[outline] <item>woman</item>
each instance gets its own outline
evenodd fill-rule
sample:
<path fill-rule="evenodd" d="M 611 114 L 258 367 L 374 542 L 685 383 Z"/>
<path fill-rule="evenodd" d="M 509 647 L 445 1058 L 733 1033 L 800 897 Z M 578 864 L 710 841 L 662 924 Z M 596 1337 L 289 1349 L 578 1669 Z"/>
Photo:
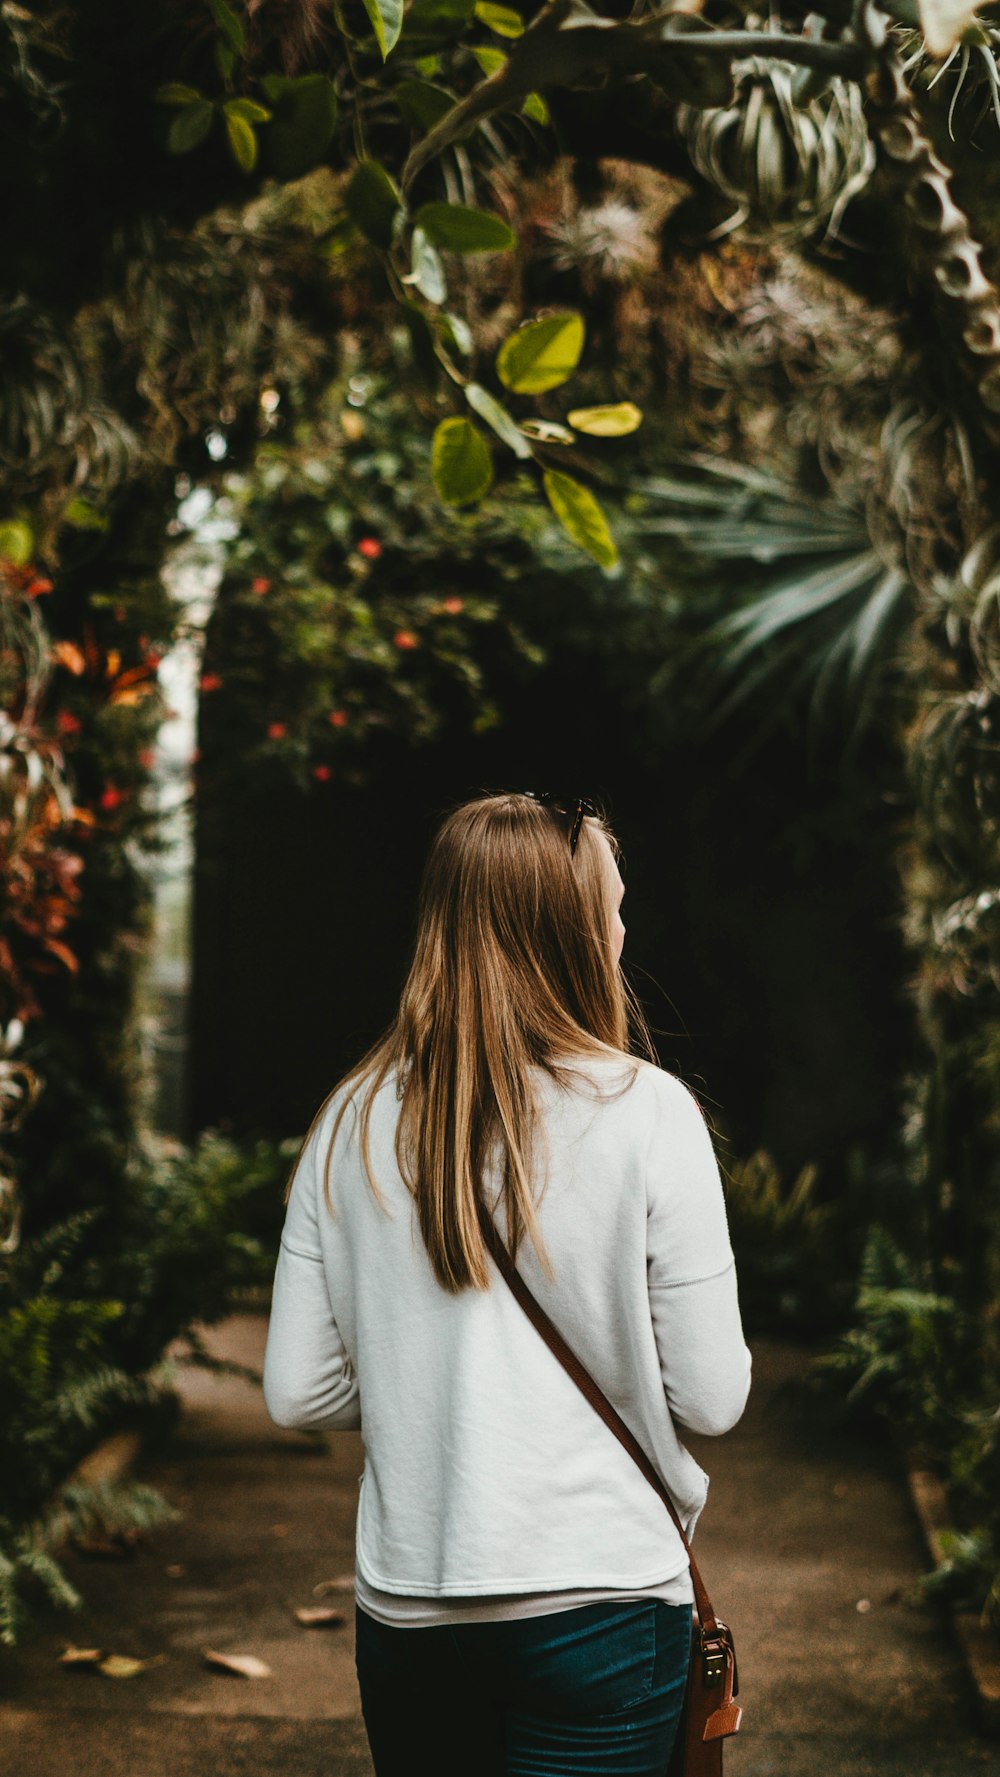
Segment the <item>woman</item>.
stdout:
<path fill-rule="evenodd" d="M 486 796 L 458 808 L 441 826 L 424 875 L 415 952 L 396 1019 L 384 1038 L 319 1108 L 292 1174 L 265 1361 L 265 1400 L 280 1426 L 363 1429 L 365 1448 L 356 1548 L 357 1669 L 364 1717 L 377 1777 L 427 1770 L 440 1777 L 665 1771 L 683 1697 L 691 1635 L 691 1584 L 685 1551 L 662 1503 L 532 1327 L 487 1254 L 478 1217 L 484 1203 L 530 1288 L 653 1459 L 690 1534 L 704 1502 L 708 1479 L 677 1438 L 678 1428 L 720 1435 L 740 1418 L 750 1382 L 720 1180 L 709 1133 L 694 1098 L 678 1080 L 630 1051 L 629 1018 L 650 1058 L 650 1040 L 620 972 L 622 883 L 612 834 L 592 807 L 515 794 Z"/>

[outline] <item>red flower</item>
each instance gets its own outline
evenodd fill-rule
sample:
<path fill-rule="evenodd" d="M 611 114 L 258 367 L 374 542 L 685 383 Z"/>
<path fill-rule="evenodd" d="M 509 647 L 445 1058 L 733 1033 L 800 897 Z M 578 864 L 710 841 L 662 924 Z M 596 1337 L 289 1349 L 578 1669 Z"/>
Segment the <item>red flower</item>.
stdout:
<path fill-rule="evenodd" d="M 199 683 L 202 692 L 211 692 L 216 690 L 222 686 L 223 682 L 222 676 L 216 673 L 202 673 Z"/>
<path fill-rule="evenodd" d="M 403 651 L 411 651 L 419 647 L 419 639 L 411 630 L 401 630 L 395 633 L 393 640 L 396 647 Z"/>
<path fill-rule="evenodd" d="M 125 798 L 125 792 L 110 782 L 103 790 L 99 799 L 100 808 L 107 812 L 113 812 Z"/>
<path fill-rule="evenodd" d="M 450 596 L 441 601 L 441 610 L 450 615 L 457 615 L 461 613 L 464 608 L 464 600 L 457 596 Z"/>
<path fill-rule="evenodd" d="M 374 561 L 378 559 L 382 552 L 382 544 L 374 537 L 367 536 L 360 539 L 356 546 L 358 553 L 368 560 Z"/>
<path fill-rule="evenodd" d="M 56 727 L 59 733 L 65 735 L 78 733 L 82 727 L 81 719 L 69 710 L 60 710 L 56 716 Z"/>
<path fill-rule="evenodd" d="M 315 779 L 322 782 L 328 781 L 332 775 L 332 768 L 327 764 L 317 764 L 312 769 L 312 774 Z"/>
<path fill-rule="evenodd" d="M 268 738 L 275 741 L 283 738 L 287 732 L 287 725 L 280 721 L 273 721 L 268 725 L 267 732 Z"/>
<path fill-rule="evenodd" d="M 256 595 L 261 596 L 267 593 L 271 588 L 272 583 L 270 579 L 266 577 L 257 577 L 252 580 L 251 590 Z"/>
<path fill-rule="evenodd" d="M 334 709 L 329 714 L 328 719 L 331 725 L 337 728 L 342 728 L 348 726 L 349 718 L 347 712 L 342 709 Z"/>

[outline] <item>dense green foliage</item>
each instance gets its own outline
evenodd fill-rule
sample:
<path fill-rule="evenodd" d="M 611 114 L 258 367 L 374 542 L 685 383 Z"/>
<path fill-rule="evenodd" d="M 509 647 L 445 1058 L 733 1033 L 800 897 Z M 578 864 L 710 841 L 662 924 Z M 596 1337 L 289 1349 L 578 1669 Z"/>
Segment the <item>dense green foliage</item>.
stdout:
<path fill-rule="evenodd" d="M 362 771 L 380 728 L 424 738 L 455 709 L 471 724 L 496 718 L 490 668 L 498 653 L 529 669 L 539 647 L 517 589 L 526 581 L 566 625 L 606 629 L 608 673 L 630 671 L 643 645 L 652 665 L 636 696 L 644 733 L 686 710 L 692 731 L 725 721 L 745 748 L 767 714 L 814 741 L 817 722 L 885 725 L 909 784 L 894 825 L 920 1057 L 901 1099 L 896 1178 L 880 1211 L 904 1253 L 898 1277 L 864 1285 L 854 1359 L 907 1425 L 919 1401 L 947 1403 L 957 1353 L 977 1384 L 936 1420 L 977 1546 L 994 1548 L 1000 1196 L 997 1160 L 996 551 L 987 494 L 995 480 L 1000 404 L 1000 309 L 981 267 L 998 248 L 996 23 L 932 0 L 892 8 L 788 5 L 762 28 L 724 0 L 690 13 L 645 4 L 596 14 L 576 0 L 516 11 L 466 0 L 368 0 L 360 7 L 179 0 L 157 7 L 58 5 L 0 4 L 0 94 L 7 119 L 0 423 L 4 715 L 0 820 L 4 1156 L 0 1347 L 9 1362 L 8 1416 L 37 1454 L 4 1529 L 6 1561 L 61 1585 L 23 1523 L 180 1329 L 220 1309 L 260 1256 L 241 1239 L 258 1171 L 219 1149 L 153 1165 L 137 1143 L 133 976 L 150 917 L 140 860 L 159 841 L 148 792 L 151 742 L 163 707 L 154 669 L 179 620 L 158 579 L 184 488 L 209 484 L 238 516 L 211 642 L 226 652 L 225 676 L 206 658 L 202 695 L 218 699 L 211 769 L 290 772 L 298 783 Z M 767 1227 L 799 1245 L 807 1275 L 825 1222 L 802 1182 L 787 1200 L 762 1163 L 744 1178 L 745 1237 L 758 1245 L 763 1289 L 789 1286 L 763 1263 Z M 318 394 L 360 367 L 377 385 L 402 393 L 395 440 Z M 609 156 L 668 172 L 676 189 L 628 202 L 596 163 Z M 635 427 L 651 401 L 668 406 L 672 446 L 700 455 L 665 465 L 660 427 Z M 51 1233 L 81 1211 L 71 1248 L 46 1272 Z M 814 272 L 838 234 L 838 296 Z M 580 156 L 568 194 L 552 170 L 561 153 Z M 664 585 L 658 552 L 683 547 Z M 745 230 L 717 246 L 707 228 Z"/>

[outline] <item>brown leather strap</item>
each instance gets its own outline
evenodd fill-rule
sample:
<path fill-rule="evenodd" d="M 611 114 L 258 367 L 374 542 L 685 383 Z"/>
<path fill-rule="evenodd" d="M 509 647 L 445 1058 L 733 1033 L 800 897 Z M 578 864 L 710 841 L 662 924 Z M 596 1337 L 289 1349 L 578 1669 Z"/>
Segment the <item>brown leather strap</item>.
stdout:
<path fill-rule="evenodd" d="M 524 1312 L 576 1385 L 621 1443 L 666 1507 L 675 1525 L 689 1559 L 697 1615 L 703 1632 L 716 1633 L 718 1626 L 711 1603 L 675 1507 L 666 1488 L 643 1449 L 611 1403 L 555 1327 L 516 1269 L 488 1212 L 480 1204 L 480 1219 L 483 1235 L 499 1270 Z"/>

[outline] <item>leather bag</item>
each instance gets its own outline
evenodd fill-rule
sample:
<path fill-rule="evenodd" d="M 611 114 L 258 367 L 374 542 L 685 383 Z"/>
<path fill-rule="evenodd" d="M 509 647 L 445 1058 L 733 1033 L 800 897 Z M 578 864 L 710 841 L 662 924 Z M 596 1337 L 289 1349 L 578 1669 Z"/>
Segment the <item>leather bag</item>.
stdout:
<path fill-rule="evenodd" d="M 633 1434 L 550 1320 L 517 1271 L 488 1213 L 481 1205 L 480 1216 L 483 1237 L 500 1272 L 524 1312 L 573 1381 L 628 1452 L 664 1504 L 678 1532 L 689 1559 L 694 1596 L 692 1646 L 684 1705 L 666 1777 L 722 1777 L 723 1740 L 739 1731 L 743 1710 L 734 1700 L 738 1692 L 738 1675 L 732 1632 L 716 1616 L 670 1494 Z"/>

